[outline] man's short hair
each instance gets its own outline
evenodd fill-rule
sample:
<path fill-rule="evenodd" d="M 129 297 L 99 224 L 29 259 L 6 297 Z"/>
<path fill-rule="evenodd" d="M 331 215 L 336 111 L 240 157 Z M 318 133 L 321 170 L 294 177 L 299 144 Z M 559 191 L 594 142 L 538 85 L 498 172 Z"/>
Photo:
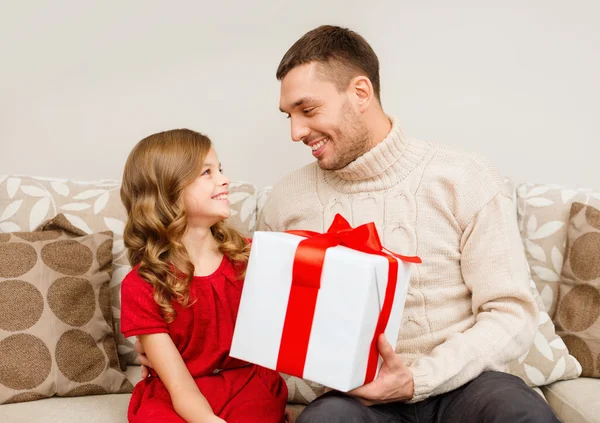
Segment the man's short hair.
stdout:
<path fill-rule="evenodd" d="M 325 78 L 333 82 L 340 92 L 346 89 L 352 78 L 361 75 L 368 77 L 372 84 L 376 98 L 380 102 L 379 60 L 372 48 L 362 36 L 346 28 L 336 26 L 324 25 L 310 31 L 297 40 L 286 53 L 279 64 L 276 75 L 278 80 L 282 80 L 295 67 L 312 62 L 317 62 L 321 65 L 320 71 Z"/>

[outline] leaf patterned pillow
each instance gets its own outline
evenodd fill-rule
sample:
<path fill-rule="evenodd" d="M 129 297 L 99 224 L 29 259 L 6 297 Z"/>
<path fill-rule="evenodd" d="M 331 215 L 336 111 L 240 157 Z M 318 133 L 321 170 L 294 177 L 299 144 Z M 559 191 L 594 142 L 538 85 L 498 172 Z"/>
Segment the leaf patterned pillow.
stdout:
<path fill-rule="evenodd" d="M 540 293 L 543 303 L 551 318 L 554 318 L 558 296 L 558 289 L 563 262 L 567 235 L 567 225 L 572 203 L 579 202 L 600 209 L 600 190 L 584 189 L 569 189 L 556 185 L 529 184 L 521 184 L 517 189 L 517 206 L 519 227 L 524 244 L 528 262 L 532 271 L 532 277 Z"/>
<path fill-rule="evenodd" d="M 255 228 L 257 215 L 256 211 L 257 207 L 257 190 L 255 186 L 248 182 L 231 182 L 229 188 L 229 193 L 228 197 L 231 205 L 231 216 L 228 220 L 228 224 L 240 231 L 246 236 L 251 236 Z"/>
<path fill-rule="evenodd" d="M 265 205 L 272 190 L 272 186 L 268 186 L 259 190 L 257 194 L 257 200 L 256 215 L 257 221 L 260 217 L 260 214 L 262 211 Z"/>
<path fill-rule="evenodd" d="M 114 328 L 122 369 L 128 364 L 138 364 L 133 346 L 134 340 L 124 338 L 120 331 L 120 282 L 130 270 L 122 237 L 125 225 L 126 213 L 120 199 L 120 182 L 112 180 L 86 181 L 82 182 L 73 180 L 37 177 L 0 175 L 0 233 L 32 231 L 44 221 L 59 214 L 63 214 L 72 224 L 88 234 L 109 230 L 114 233 L 113 258 L 113 275 L 110 283 Z M 256 221 L 256 187 L 248 182 L 232 182 L 229 187 L 232 216 L 228 220 L 229 224 L 247 236 L 253 232 Z"/>
<path fill-rule="evenodd" d="M 534 337 L 533 343 L 527 352 L 517 359 L 508 364 L 508 372 L 523 379 L 529 386 L 534 387 L 543 386 L 559 380 L 567 380 L 577 378 L 581 373 L 582 369 L 580 363 L 568 351 L 567 347 L 563 341 L 555 332 L 555 327 L 543 303 L 534 281 L 530 279 L 530 288 L 539 309 L 539 325 Z"/>

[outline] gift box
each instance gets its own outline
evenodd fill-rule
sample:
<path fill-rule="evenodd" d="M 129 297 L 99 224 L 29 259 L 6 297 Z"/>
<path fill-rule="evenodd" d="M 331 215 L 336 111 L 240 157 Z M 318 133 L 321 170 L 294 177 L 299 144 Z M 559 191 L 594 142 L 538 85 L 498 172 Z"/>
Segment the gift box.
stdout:
<path fill-rule="evenodd" d="M 382 362 L 375 343 L 382 332 L 391 344 L 395 345 L 399 333 L 412 263 L 420 263 L 420 258 L 401 256 L 382 248 L 375 226 L 371 223 L 353 228 L 338 214 L 328 231 L 323 234 L 305 231 L 271 232 L 255 232 L 234 332 L 230 356 L 315 382 L 339 391 L 346 392 L 374 380 Z"/>

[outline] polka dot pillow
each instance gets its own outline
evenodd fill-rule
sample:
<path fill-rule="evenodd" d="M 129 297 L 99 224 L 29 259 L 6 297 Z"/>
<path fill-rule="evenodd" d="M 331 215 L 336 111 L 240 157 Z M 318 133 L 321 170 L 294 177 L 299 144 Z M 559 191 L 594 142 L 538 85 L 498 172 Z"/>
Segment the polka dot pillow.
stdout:
<path fill-rule="evenodd" d="M 564 262 L 559 283 L 559 294 L 557 304 L 557 310 L 554 318 L 558 335 L 562 337 L 570 352 L 578 359 L 582 366 L 582 376 L 600 378 L 600 210 L 576 201 L 571 208 L 567 232 L 567 243 Z"/>
<path fill-rule="evenodd" d="M 113 232 L 87 234 L 71 225 L 62 214 L 32 232 L 0 233 L 0 404 L 35 400 L 55 395 L 68 396 L 131 392 L 133 387 L 120 369 L 113 329 L 111 298 L 109 287 L 112 269 Z"/>

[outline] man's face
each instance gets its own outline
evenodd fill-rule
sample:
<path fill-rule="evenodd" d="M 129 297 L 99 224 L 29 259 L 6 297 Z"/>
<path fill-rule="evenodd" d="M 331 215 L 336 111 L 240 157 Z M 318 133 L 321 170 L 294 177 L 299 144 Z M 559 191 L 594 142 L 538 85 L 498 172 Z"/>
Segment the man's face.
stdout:
<path fill-rule="evenodd" d="M 281 81 L 280 110 L 289 116 L 291 123 L 291 139 L 296 142 L 301 141 L 311 149 L 313 156 L 317 158 L 319 166 L 325 170 L 336 170 L 344 167 L 368 150 L 368 142 L 369 134 L 360 114 L 356 108 L 356 98 L 352 91 L 352 87 L 340 93 L 334 83 L 327 80 L 319 70 L 317 66 L 323 66 L 314 62 L 293 68 Z"/>

